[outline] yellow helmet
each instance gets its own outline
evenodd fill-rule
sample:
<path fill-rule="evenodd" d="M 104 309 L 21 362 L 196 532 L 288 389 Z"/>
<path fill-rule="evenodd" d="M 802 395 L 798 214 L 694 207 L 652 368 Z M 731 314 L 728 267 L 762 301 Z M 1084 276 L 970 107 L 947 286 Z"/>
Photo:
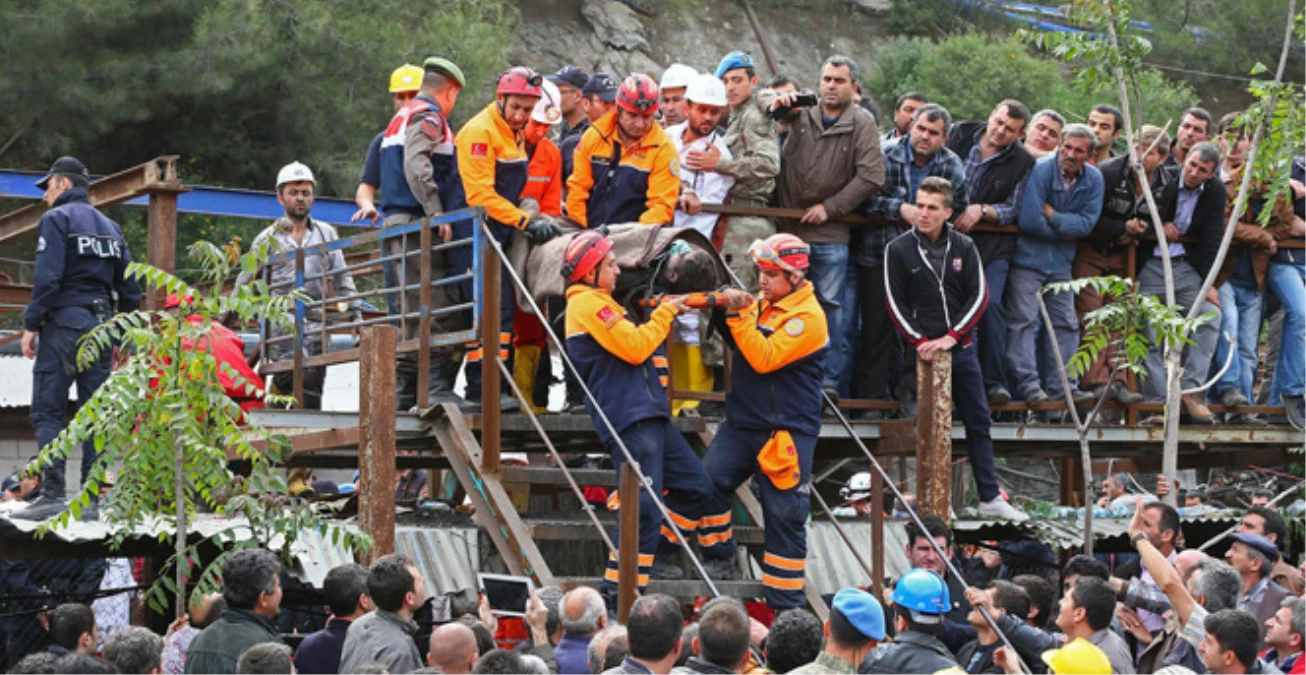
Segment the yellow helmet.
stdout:
<path fill-rule="evenodd" d="M 1108 657 L 1102 649 L 1081 638 L 1077 638 L 1060 649 L 1044 651 L 1041 658 L 1055 675 L 1100 675 L 1112 672 L 1112 667 Z"/>
<path fill-rule="evenodd" d="M 409 64 L 406 64 L 393 71 L 390 80 L 390 86 L 389 90 L 391 93 L 408 92 L 414 92 L 419 90 L 424 76 L 424 71 L 421 67 Z"/>

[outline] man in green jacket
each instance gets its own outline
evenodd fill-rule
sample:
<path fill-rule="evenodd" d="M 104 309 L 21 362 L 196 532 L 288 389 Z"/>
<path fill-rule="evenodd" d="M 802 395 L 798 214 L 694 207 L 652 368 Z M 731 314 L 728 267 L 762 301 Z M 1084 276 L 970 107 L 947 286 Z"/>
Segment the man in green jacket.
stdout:
<path fill-rule="evenodd" d="M 208 626 L 196 636 L 187 652 L 184 673 L 235 674 L 240 656 L 250 647 L 262 643 L 283 643 L 273 620 L 279 612 L 283 592 L 279 580 L 280 564 L 274 553 L 261 549 L 246 549 L 232 553 L 222 565 L 223 595 L 227 607 L 218 621 Z"/>

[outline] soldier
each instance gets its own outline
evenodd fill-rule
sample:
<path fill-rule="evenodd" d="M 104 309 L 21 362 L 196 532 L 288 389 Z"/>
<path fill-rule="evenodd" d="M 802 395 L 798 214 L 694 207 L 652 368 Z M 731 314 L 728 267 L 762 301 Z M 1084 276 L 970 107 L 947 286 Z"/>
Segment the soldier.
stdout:
<path fill-rule="evenodd" d="M 88 198 L 89 173 L 79 159 L 61 156 L 36 186 L 44 191 L 43 200 L 50 208 L 39 221 L 35 280 L 30 301 L 25 310 L 21 347 L 23 355 L 35 361 L 30 414 L 39 448 L 44 448 L 63 431 L 69 388 L 76 382 L 79 405 L 84 405 L 109 376 L 112 354 L 105 350 L 96 361 L 80 371 L 77 365 L 78 340 L 118 312 L 131 312 L 139 308 L 142 292 L 137 282 L 124 274 L 132 259 L 119 225 L 91 206 Z M 64 506 L 66 458 L 58 457 L 43 469 L 39 497 L 17 517 L 41 521 L 62 511 Z M 84 484 L 98 456 L 91 439 L 83 444 L 81 480 Z"/>

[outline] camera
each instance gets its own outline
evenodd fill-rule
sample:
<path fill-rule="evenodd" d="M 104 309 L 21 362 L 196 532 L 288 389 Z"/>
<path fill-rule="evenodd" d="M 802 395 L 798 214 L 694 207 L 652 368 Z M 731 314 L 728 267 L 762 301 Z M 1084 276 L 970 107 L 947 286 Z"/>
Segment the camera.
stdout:
<path fill-rule="evenodd" d="M 775 120 L 780 121 L 786 121 L 794 108 L 801 108 L 815 106 L 818 102 L 818 98 L 816 94 L 812 93 L 804 93 L 796 96 L 791 106 L 779 106 L 770 111 L 770 117 Z"/>

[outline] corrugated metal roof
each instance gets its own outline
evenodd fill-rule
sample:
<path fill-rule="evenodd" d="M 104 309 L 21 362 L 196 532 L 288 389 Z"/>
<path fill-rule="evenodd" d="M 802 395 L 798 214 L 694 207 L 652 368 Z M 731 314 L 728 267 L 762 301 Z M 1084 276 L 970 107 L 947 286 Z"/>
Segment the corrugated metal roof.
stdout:
<path fill-rule="evenodd" d="M 475 528 L 425 528 L 398 526 L 395 533 L 395 551 L 411 558 L 422 574 L 428 595 L 436 596 L 475 589 L 479 557 L 479 531 Z M 327 572 L 333 567 L 354 561 L 344 548 L 331 542 L 314 531 L 301 536 L 294 547 L 293 554 L 300 567 L 298 577 L 320 588 Z M 347 525 L 352 530 L 356 525 L 355 521 Z"/>

